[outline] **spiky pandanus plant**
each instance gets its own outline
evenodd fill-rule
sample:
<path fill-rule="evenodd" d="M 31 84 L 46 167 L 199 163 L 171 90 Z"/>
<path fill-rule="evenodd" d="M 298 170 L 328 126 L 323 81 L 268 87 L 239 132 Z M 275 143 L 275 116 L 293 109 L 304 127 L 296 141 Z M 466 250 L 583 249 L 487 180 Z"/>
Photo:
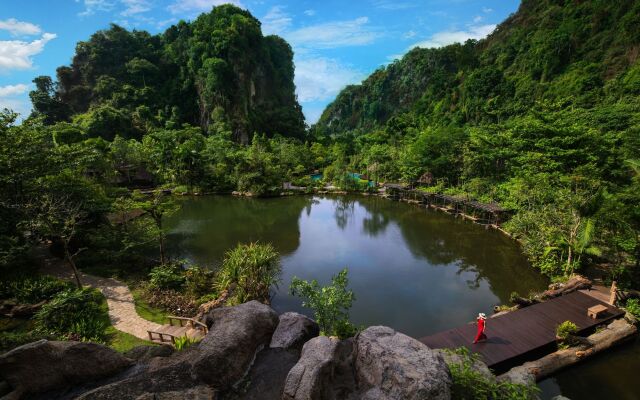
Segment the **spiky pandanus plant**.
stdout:
<path fill-rule="evenodd" d="M 226 253 L 222 266 L 217 277 L 217 287 L 220 292 L 229 289 L 232 293 L 227 302 L 229 304 L 238 304 L 253 300 L 257 300 L 266 303 L 270 303 L 270 290 L 272 286 L 277 286 L 280 280 L 281 271 L 280 256 L 271 244 L 251 243 L 247 244 L 240 244 Z"/>

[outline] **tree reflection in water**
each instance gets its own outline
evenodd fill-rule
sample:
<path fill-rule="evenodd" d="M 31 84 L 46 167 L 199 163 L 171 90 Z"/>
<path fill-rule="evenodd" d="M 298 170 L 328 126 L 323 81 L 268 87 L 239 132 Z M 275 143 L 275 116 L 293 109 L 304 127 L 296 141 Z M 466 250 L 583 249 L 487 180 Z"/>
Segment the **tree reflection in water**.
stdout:
<path fill-rule="evenodd" d="M 222 259 L 224 252 L 238 243 L 252 241 L 270 242 L 282 253 L 283 281 L 272 305 L 279 311 L 296 311 L 310 313 L 300 307 L 300 300 L 287 294 L 289 282 L 294 275 L 304 279 L 317 279 L 321 284 L 328 283 L 332 275 L 346 266 L 349 270 L 350 285 L 357 295 L 351 314 L 354 323 L 365 325 L 385 324 L 413 336 L 421 336 L 467 322 L 479 311 L 489 311 L 494 304 L 506 302 L 512 290 L 524 294 L 530 290 L 543 288 L 547 282 L 529 266 L 514 242 L 499 233 L 447 215 L 422 208 L 375 197 L 329 196 L 296 196 L 272 199 L 248 199 L 214 196 L 186 200 L 183 209 L 170 220 L 172 254 L 177 257 L 185 257 L 206 265 L 214 265 Z"/>

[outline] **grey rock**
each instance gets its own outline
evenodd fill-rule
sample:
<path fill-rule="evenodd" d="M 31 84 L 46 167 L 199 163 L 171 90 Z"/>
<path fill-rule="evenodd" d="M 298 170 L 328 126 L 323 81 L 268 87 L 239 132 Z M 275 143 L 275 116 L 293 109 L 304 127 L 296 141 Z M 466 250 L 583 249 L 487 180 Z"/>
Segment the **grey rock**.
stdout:
<path fill-rule="evenodd" d="M 15 390 L 22 393 L 41 393 L 82 384 L 114 375 L 132 365 L 132 361 L 108 347 L 99 344 L 78 342 L 65 342 L 41 340 L 14 349 L 0 356 L 0 375 Z"/>
<path fill-rule="evenodd" d="M 141 369 L 135 374 L 124 379 L 109 383 L 83 393 L 75 398 L 78 400 L 108 400 L 135 399 L 144 395 L 186 390 L 203 384 L 192 374 L 192 366 L 189 358 L 196 354 L 191 351 L 185 351 L 170 357 L 151 359 L 146 367 Z"/>
<path fill-rule="evenodd" d="M 351 369 L 352 341 L 341 341 L 337 338 L 332 337 L 320 336 L 307 341 L 302 349 L 300 360 L 290 371 L 285 382 L 282 399 L 287 400 L 309 400 L 332 399 L 343 399 L 352 398 L 355 386 Z"/>
<path fill-rule="evenodd" d="M 218 398 L 215 391 L 211 388 L 204 385 L 194 387 L 177 391 L 173 391 L 154 393 L 146 393 L 137 397 L 136 400 L 214 400 Z"/>
<path fill-rule="evenodd" d="M 244 377 L 255 358 L 257 352 L 269 344 L 273 333 L 278 323 L 278 315 L 273 309 L 266 305 L 256 301 L 252 301 L 233 307 L 225 307 L 212 310 L 207 319 L 213 323 L 208 333 L 198 346 L 197 356 L 193 365 L 194 371 L 201 380 L 221 390 L 227 389 Z"/>
<path fill-rule="evenodd" d="M 259 352 L 247 378 L 237 386 L 241 388 L 235 392 L 233 396 L 229 395 L 225 396 L 225 400 L 277 400 L 281 399 L 285 381 L 290 370 L 297 362 L 299 358 L 299 354 L 295 349 L 271 348 L 267 348 Z"/>
<path fill-rule="evenodd" d="M 142 346 L 137 346 L 123 354 L 129 358 L 138 362 L 144 362 L 148 361 L 153 358 L 158 357 L 168 357 L 174 353 L 174 348 L 168 345 L 152 346 L 154 345 L 140 345 Z"/>
<path fill-rule="evenodd" d="M 371 399 L 372 390 L 383 398 L 394 399 L 451 399 L 451 379 L 448 368 L 441 356 L 434 352 L 422 343 L 416 340 L 387 327 L 375 326 L 365 330 L 356 337 L 354 364 L 355 372 L 359 391 Z"/>
<path fill-rule="evenodd" d="M 288 312 L 280 315 L 278 325 L 273 335 L 270 345 L 271 348 L 276 348 L 295 349 L 300 350 L 304 344 L 306 342 L 314 337 L 318 336 L 320 330 L 318 324 L 311 319 L 301 314 L 293 312 Z"/>
<path fill-rule="evenodd" d="M 500 375 L 499 379 L 502 380 L 508 381 L 512 383 L 526 385 L 535 385 L 536 381 L 535 377 L 529 370 L 529 369 L 523 366 L 518 366 L 513 368 L 504 374 Z"/>

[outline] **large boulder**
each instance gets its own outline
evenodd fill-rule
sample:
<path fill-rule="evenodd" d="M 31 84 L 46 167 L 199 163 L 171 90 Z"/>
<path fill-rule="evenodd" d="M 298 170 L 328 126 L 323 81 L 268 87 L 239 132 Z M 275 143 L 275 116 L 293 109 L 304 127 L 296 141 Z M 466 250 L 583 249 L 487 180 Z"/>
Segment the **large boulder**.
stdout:
<path fill-rule="evenodd" d="M 170 357 L 158 357 L 150 359 L 147 364 L 138 365 L 137 370 L 121 379 L 109 382 L 103 382 L 97 387 L 84 390 L 72 398 L 78 400 L 109 400 L 132 399 L 151 394 L 157 395 L 163 393 L 170 393 L 183 391 L 203 384 L 194 374 L 192 369 L 191 358 L 197 356 L 197 349 L 190 349 L 176 354 Z"/>
<path fill-rule="evenodd" d="M 144 363 L 138 372 L 119 381 L 113 382 L 83 393 L 78 399 L 97 400 L 135 399 L 140 396 L 178 396 L 186 390 L 198 386 L 214 388 L 218 392 L 223 392 L 231 388 L 246 375 L 258 352 L 270 343 L 271 336 L 278 323 L 278 314 L 268 306 L 258 302 L 254 301 L 235 306 L 212 310 L 207 317 L 210 322 L 210 331 L 199 344 L 167 357 L 151 357 Z M 134 352 L 143 359 L 156 351 L 146 350 L 138 350 Z"/>
<path fill-rule="evenodd" d="M 256 301 L 252 301 L 237 306 L 220 308 L 212 310 L 206 319 L 212 323 L 208 333 L 198 346 L 197 356 L 193 364 L 194 373 L 203 381 L 221 390 L 229 388 L 246 374 L 254 359 L 257 352 L 270 343 L 272 335 L 278 323 L 278 315 L 273 309 L 266 305 Z"/>
<path fill-rule="evenodd" d="M 303 345 L 300 361 L 290 370 L 284 385 L 282 400 L 294 400 L 347 399 L 352 398 L 355 385 L 353 378 L 351 365 L 352 341 L 342 341 L 333 337 L 320 336 L 310 340 Z"/>
<path fill-rule="evenodd" d="M 182 390 L 154 393 L 146 393 L 139 396 L 134 400 L 186 400 L 184 399 L 193 400 L 216 400 L 218 397 L 215 391 L 209 387 L 204 385 L 200 385 L 198 386 Z"/>
<path fill-rule="evenodd" d="M 126 352 L 125 356 L 137 362 L 146 362 L 156 357 L 166 357 L 171 356 L 174 352 L 174 348 L 168 345 L 141 345 L 133 348 Z"/>
<path fill-rule="evenodd" d="M 224 399 L 260 400 L 280 400 L 282 396 L 284 384 L 290 370 L 297 362 L 299 358 L 299 352 L 293 349 L 273 348 L 266 348 L 259 352 L 251 369 L 245 380 L 240 383 L 235 391 L 235 396 L 227 395 Z"/>
<path fill-rule="evenodd" d="M 41 393 L 78 385 L 97 380 L 113 375 L 132 365 L 132 361 L 115 351 L 105 346 L 92 343 L 51 341 L 41 340 L 14 349 L 0 356 L 0 376 L 19 393 Z"/>
<path fill-rule="evenodd" d="M 320 330 L 318 324 L 311 319 L 301 314 L 293 312 L 288 312 L 280 315 L 278 325 L 272 337 L 270 345 L 271 348 L 280 348 L 300 350 L 306 341 L 318 336 Z"/>
<path fill-rule="evenodd" d="M 356 337 L 354 365 L 359 392 L 363 398 L 410 399 L 450 399 L 451 393 L 451 379 L 448 368 L 441 356 L 435 353 L 424 344 L 416 340 L 387 327 L 375 326 L 365 330 Z"/>

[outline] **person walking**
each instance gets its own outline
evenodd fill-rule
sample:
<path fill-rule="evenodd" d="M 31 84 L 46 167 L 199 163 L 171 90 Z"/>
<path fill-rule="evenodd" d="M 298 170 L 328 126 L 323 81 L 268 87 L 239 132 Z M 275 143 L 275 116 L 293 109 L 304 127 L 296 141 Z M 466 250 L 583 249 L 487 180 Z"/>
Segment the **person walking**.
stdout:
<path fill-rule="evenodd" d="M 485 333 L 486 323 L 486 315 L 483 313 L 479 313 L 477 319 L 477 334 L 473 342 L 475 344 L 479 342 L 480 341 L 484 341 L 488 338 L 487 337 Z"/>

